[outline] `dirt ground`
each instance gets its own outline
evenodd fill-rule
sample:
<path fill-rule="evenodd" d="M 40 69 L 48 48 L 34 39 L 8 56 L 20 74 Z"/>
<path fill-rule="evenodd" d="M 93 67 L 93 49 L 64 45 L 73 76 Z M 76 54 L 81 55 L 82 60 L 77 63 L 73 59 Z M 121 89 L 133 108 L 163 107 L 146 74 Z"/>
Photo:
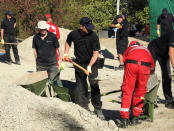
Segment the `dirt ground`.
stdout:
<path fill-rule="evenodd" d="M 13 64 L 8 66 L 4 61 L 4 56 L 0 56 L 0 67 L 1 65 L 0 72 L 1 72 L 0 79 L 0 87 L 12 87 L 16 84 L 16 80 L 22 76 L 27 72 L 35 71 L 35 63 L 33 53 L 31 46 L 32 42 L 32 37 L 30 37 L 18 45 L 20 58 L 21 58 L 21 65 L 17 65 Z M 99 70 L 99 75 L 98 79 L 100 80 L 99 84 L 100 84 L 101 93 L 106 93 L 115 90 L 119 90 L 122 83 L 122 79 L 124 71 L 114 70 L 114 67 L 117 67 L 119 64 L 118 60 L 113 59 L 116 54 L 115 48 L 115 39 L 100 39 L 101 45 L 101 49 L 106 55 L 105 63 L 104 68 Z M 158 91 L 158 101 L 159 101 L 158 105 L 159 107 L 155 109 L 154 118 L 154 122 L 145 121 L 141 124 L 137 126 L 127 128 L 125 131 L 150 131 L 152 130 L 157 131 L 161 131 L 165 130 L 174 131 L 174 110 L 165 108 L 164 104 L 164 96 L 163 96 L 161 84 Z M 102 100 L 103 104 L 102 109 L 104 114 L 108 120 L 115 120 L 116 118 L 120 118 L 119 114 L 120 104 L 116 103 L 108 102 L 112 99 L 116 100 L 121 101 L 121 93 L 114 93 L 106 96 L 102 96 Z M 75 82 L 74 70 L 70 64 L 66 64 L 66 68 L 61 73 L 61 80 L 69 80 Z M 68 32 L 68 30 L 61 29 L 60 31 L 62 36 L 60 42 L 62 50 L 64 50 L 64 43 Z M 2 93 L 5 88 L 0 88 L 0 103 L 1 107 L 2 100 L 6 98 Z M 161 80 L 161 75 L 160 68 L 157 62 L 156 74 L 157 73 L 159 80 Z M 0 121 L 3 122 L 2 116 L 3 114 L 0 109 Z M 70 57 L 73 57 L 73 46 L 70 52 Z M 148 43 L 144 41 L 138 40 L 142 44 L 147 45 Z M 129 41 L 136 40 L 135 38 L 129 38 Z M 93 110 L 93 108 L 90 103 L 90 109 Z M 49 104 L 50 110 L 53 105 Z M 12 128 L 4 128 L 7 129 L 12 130 Z M 16 92 L 20 90 L 12 90 Z M 36 98 L 32 94 L 33 99 Z M 45 103 L 49 103 L 48 99 Z M 0 125 L 0 129 L 4 129 Z M 97 127 L 92 129 L 97 130 Z M 109 130 L 109 128 L 102 130 Z M 56 103 L 54 98 L 53 102 Z M 19 106 L 16 103 L 15 106 Z M 39 130 L 43 130 L 40 127 Z M 49 127 L 48 130 L 52 130 Z M 38 99 L 43 99 L 39 97 Z M 32 127 L 28 129 L 33 129 Z M 8 90 L 7 93 L 8 95 Z M 90 128 L 85 128 L 88 129 Z M 173 90 L 174 93 L 174 89 Z"/>

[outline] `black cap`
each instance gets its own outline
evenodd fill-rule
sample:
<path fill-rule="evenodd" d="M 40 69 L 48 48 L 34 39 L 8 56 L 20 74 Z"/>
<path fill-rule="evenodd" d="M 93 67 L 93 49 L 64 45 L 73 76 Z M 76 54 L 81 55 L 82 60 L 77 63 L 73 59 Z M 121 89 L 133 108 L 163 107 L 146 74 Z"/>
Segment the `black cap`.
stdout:
<path fill-rule="evenodd" d="M 126 12 L 124 12 L 121 14 L 125 16 L 126 19 L 128 16 Z"/>
<path fill-rule="evenodd" d="M 122 16 L 121 15 L 117 15 L 116 18 L 117 19 L 122 18 Z"/>
<path fill-rule="evenodd" d="M 14 14 L 10 11 L 8 11 L 4 14 L 12 17 L 13 15 Z"/>
<path fill-rule="evenodd" d="M 80 19 L 80 25 L 81 25 L 85 26 L 87 30 L 93 30 L 94 29 L 94 25 L 92 24 L 92 20 L 91 19 L 87 17 L 84 17 Z"/>
<path fill-rule="evenodd" d="M 163 8 L 162 13 L 163 16 L 167 16 L 168 12 L 169 11 L 165 8 Z"/>

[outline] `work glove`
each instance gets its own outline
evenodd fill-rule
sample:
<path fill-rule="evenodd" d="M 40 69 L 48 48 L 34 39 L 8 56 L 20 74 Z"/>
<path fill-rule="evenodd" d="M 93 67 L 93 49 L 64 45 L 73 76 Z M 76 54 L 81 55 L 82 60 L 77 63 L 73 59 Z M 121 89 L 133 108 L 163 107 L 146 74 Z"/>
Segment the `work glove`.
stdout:
<path fill-rule="evenodd" d="M 71 62 L 71 61 L 68 56 L 68 54 L 64 54 L 63 57 L 63 61 L 67 62 Z"/>
<path fill-rule="evenodd" d="M 160 31 L 158 29 L 157 32 L 158 37 L 160 37 Z"/>
<path fill-rule="evenodd" d="M 87 71 L 90 73 L 92 73 L 91 68 L 92 67 L 88 65 L 87 67 Z"/>
<path fill-rule="evenodd" d="M 117 32 L 117 28 L 114 28 L 114 32 Z"/>
<path fill-rule="evenodd" d="M 64 70 L 65 68 L 65 63 L 63 62 L 61 62 L 59 66 L 59 70 Z"/>
<path fill-rule="evenodd" d="M 4 40 L 2 38 L 1 43 L 2 44 L 4 44 Z"/>
<path fill-rule="evenodd" d="M 119 24 L 114 25 L 116 26 L 117 29 L 120 25 L 121 24 Z"/>

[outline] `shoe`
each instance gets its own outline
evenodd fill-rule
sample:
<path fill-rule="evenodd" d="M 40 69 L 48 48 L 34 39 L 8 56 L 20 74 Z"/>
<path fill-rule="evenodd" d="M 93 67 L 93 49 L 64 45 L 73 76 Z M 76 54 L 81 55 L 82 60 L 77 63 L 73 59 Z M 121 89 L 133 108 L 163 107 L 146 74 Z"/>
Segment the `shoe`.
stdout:
<path fill-rule="evenodd" d="M 129 124 L 129 119 L 122 118 L 119 124 L 118 125 L 119 128 L 127 128 Z"/>
<path fill-rule="evenodd" d="M 130 125 L 132 126 L 143 123 L 139 120 L 139 118 L 134 116 L 130 121 Z"/>
<path fill-rule="evenodd" d="M 124 65 L 119 65 L 117 69 L 119 70 L 123 70 L 124 69 Z"/>
<path fill-rule="evenodd" d="M 94 115 L 95 113 L 99 119 L 104 120 L 105 120 L 105 116 L 103 114 L 101 109 L 95 109 L 94 111 Z"/>
<path fill-rule="evenodd" d="M 15 64 L 20 65 L 21 65 L 20 61 L 16 61 Z"/>
<path fill-rule="evenodd" d="M 166 100 L 165 105 L 165 107 L 170 109 L 174 109 L 174 102 L 171 98 L 171 100 Z"/>
<path fill-rule="evenodd" d="M 12 61 L 6 61 L 7 64 L 10 65 L 12 64 Z"/>

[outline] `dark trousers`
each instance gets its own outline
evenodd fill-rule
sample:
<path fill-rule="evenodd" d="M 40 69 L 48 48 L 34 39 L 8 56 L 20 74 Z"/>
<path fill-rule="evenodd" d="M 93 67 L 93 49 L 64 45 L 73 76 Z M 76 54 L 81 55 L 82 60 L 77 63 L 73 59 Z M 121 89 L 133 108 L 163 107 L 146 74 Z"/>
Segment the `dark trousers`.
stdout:
<path fill-rule="evenodd" d="M 88 105 L 89 101 L 88 96 L 88 88 L 87 79 L 87 75 L 83 74 L 85 73 L 79 69 L 75 67 L 75 72 L 76 84 L 76 88 L 73 89 L 73 95 L 72 93 L 73 101 L 74 103 L 78 104 L 82 107 L 86 109 L 88 109 Z M 90 74 L 89 78 L 88 76 L 90 86 L 91 88 L 91 102 L 95 109 L 101 109 L 102 104 L 101 99 L 100 91 L 99 87 L 98 80 L 96 80 L 96 79 L 98 75 L 98 68 L 95 64 L 92 68 L 92 74 Z M 85 69 L 87 66 L 88 65 L 82 64 L 81 64 Z"/>
<path fill-rule="evenodd" d="M 169 57 L 165 58 L 159 57 L 157 57 L 157 59 L 160 65 L 162 74 L 162 83 L 163 91 L 165 98 L 165 99 L 170 101 L 170 100 L 174 98 L 172 98 L 171 83 L 171 79 L 170 75 L 171 73 L 170 64 Z"/>
<path fill-rule="evenodd" d="M 17 45 L 15 45 L 5 44 L 6 57 L 7 61 L 12 61 L 11 59 L 10 50 L 12 46 L 13 53 L 15 58 L 15 61 L 20 61 L 18 53 Z M 17 41 L 15 37 L 16 36 L 8 35 L 4 35 L 4 41 L 8 43 L 16 43 Z"/>
<path fill-rule="evenodd" d="M 159 62 L 161 70 L 162 76 L 162 86 L 164 95 L 166 100 L 169 101 L 173 100 L 172 96 L 171 85 L 171 79 L 170 75 L 171 73 L 170 64 L 169 57 L 168 53 L 167 55 L 162 55 L 164 56 L 157 54 L 160 52 L 155 51 L 154 47 L 151 45 L 149 45 L 148 48 L 150 51 L 154 60 L 155 63 L 157 59 L 158 63 Z"/>
<path fill-rule="evenodd" d="M 47 71 L 48 75 L 48 78 L 51 79 L 53 79 L 54 77 L 56 78 L 54 79 L 55 81 L 59 80 L 60 72 L 56 77 L 55 76 L 56 74 L 58 71 L 58 67 L 56 63 L 55 65 L 45 66 L 37 65 L 36 68 L 37 71 Z"/>
<path fill-rule="evenodd" d="M 128 46 L 128 37 L 122 38 L 117 37 L 116 40 L 116 46 L 117 54 L 122 54 L 123 55 Z"/>

